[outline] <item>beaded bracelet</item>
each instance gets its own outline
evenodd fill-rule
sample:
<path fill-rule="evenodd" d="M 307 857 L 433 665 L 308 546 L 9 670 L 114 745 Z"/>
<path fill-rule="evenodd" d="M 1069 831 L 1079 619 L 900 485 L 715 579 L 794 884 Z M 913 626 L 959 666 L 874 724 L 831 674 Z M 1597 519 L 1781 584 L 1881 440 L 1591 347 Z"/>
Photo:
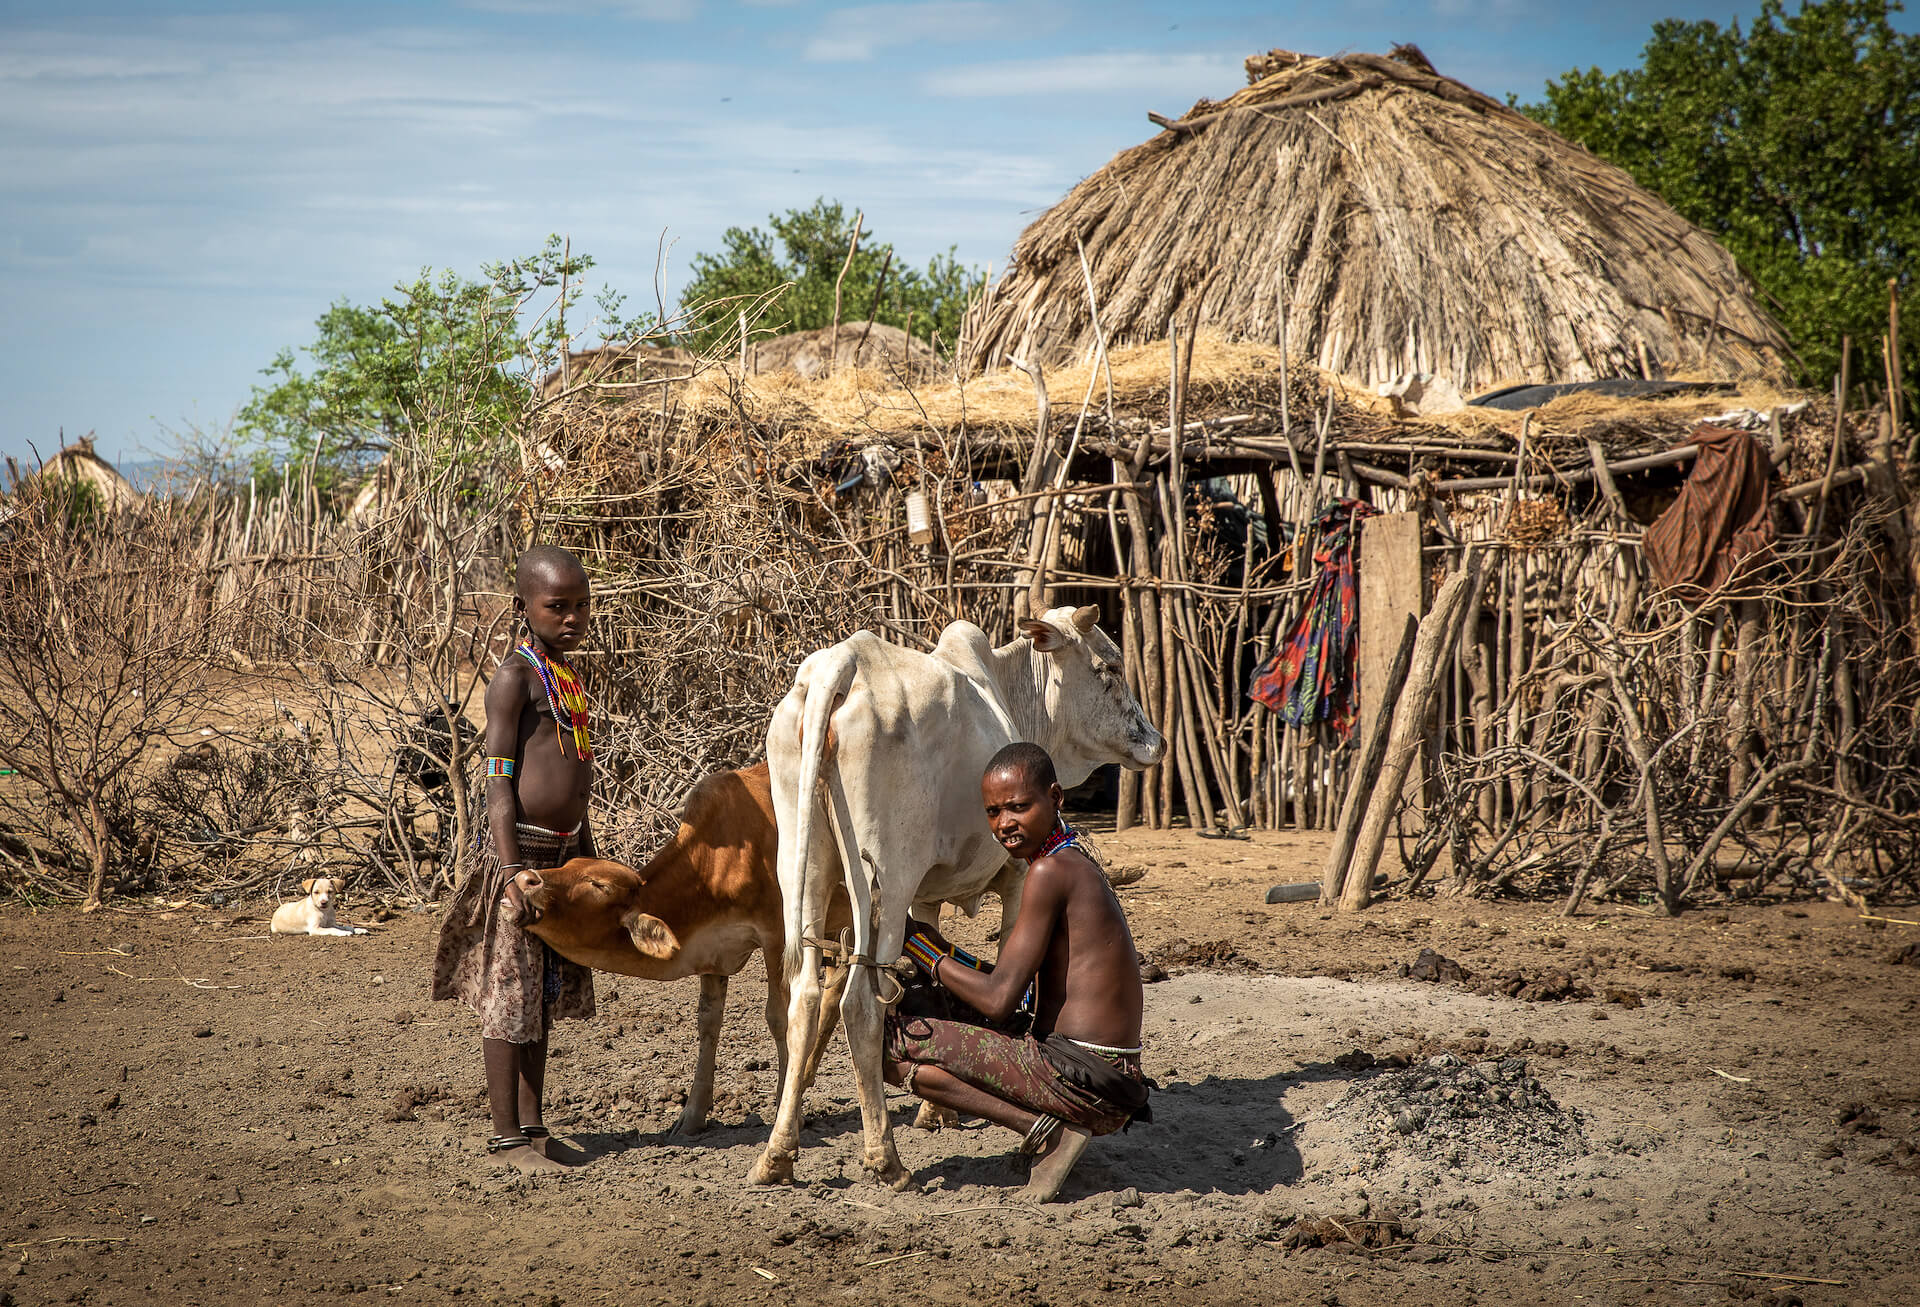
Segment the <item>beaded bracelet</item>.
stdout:
<path fill-rule="evenodd" d="M 487 778 L 503 777 L 512 778 L 515 771 L 515 759 L 506 757 L 488 757 L 485 761 Z"/>

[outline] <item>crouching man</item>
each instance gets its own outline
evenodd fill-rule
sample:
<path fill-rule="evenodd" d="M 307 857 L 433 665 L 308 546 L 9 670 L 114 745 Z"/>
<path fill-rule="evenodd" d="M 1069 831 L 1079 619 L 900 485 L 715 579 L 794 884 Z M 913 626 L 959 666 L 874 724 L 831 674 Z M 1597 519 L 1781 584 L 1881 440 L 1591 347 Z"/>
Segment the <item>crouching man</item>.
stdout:
<path fill-rule="evenodd" d="M 1040 1203 L 1054 1198 L 1090 1139 L 1151 1118 L 1141 1061 L 1142 992 L 1135 949 L 1125 915 L 1102 869 L 1085 853 L 1058 813 L 1063 797 L 1050 756 L 1037 745 L 1016 742 L 994 756 L 983 777 L 982 794 L 990 827 L 1010 855 L 1030 862 L 1015 921 L 993 967 L 978 966 L 929 926 L 911 922 L 907 953 L 935 985 L 978 1012 L 987 1025 L 893 1013 L 887 1018 L 886 1079 L 929 1102 L 1006 1126 L 1023 1136 L 1022 1151 L 1034 1159 L 1024 1197 Z M 1021 1038 L 998 1029 L 1014 1012 L 1033 983 L 1033 1027 Z"/>

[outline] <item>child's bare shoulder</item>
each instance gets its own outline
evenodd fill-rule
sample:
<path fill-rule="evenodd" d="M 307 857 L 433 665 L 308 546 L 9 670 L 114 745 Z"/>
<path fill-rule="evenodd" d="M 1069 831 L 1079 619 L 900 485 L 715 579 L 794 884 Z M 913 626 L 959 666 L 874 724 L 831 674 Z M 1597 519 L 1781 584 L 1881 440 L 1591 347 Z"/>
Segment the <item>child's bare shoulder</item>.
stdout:
<path fill-rule="evenodd" d="M 485 698 L 489 709 L 503 709 L 516 707 L 519 702 L 528 695 L 532 672 L 525 660 L 517 656 L 510 656 L 496 669 L 489 683 Z"/>

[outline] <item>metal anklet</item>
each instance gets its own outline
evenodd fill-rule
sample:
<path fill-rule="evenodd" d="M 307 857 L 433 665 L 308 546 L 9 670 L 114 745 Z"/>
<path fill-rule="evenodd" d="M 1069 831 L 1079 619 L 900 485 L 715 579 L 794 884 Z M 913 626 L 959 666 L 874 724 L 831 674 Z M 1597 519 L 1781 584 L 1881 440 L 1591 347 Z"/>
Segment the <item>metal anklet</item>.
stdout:
<path fill-rule="evenodd" d="M 489 1137 L 486 1142 L 486 1150 L 490 1155 L 520 1147 L 531 1146 L 532 1141 L 526 1133 L 512 1135 L 501 1135 Z"/>
<path fill-rule="evenodd" d="M 1061 1119 L 1052 1115 L 1042 1114 L 1036 1120 L 1025 1136 L 1021 1148 L 1021 1152 L 1028 1155 L 1037 1155 L 1055 1138 L 1064 1125 Z"/>

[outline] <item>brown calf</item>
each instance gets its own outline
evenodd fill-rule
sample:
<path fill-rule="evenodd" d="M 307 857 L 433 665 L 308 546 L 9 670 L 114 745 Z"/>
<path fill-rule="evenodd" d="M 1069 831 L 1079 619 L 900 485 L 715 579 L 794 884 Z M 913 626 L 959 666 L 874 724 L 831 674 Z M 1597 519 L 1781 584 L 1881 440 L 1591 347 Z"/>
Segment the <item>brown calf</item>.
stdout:
<path fill-rule="evenodd" d="M 522 925 L 568 959 L 597 970 L 661 981 L 701 975 L 698 1017 L 699 1052 L 693 1083 L 675 1131 L 690 1134 L 704 1129 L 712 1099 L 714 1068 L 730 976 L 742 969 L 755 951 L 762 953 L 767 972 L 766 1018 L 778 1052 L 783 1083 L 787 1054 L 788 987 L 782 962 L 784 931 L 781 897 L 776 875 L 777 839 L 767 766 L 763 763 L 743 770 L 717 773 L 700 781 L 686 800 L 678 833 L 640 870 L 610 860 L 575 858 L 561 868 L 519 872 L 514 881 L 526 905 Z M 829 908 L 829 930 L 834 934 L 851 922 L 844 890 Z M 820 1053 L 816 1047 L 804 1061 L 809 1082 Z M 832 1031 L 826 1029 L 818 1042 L 823 1047 Z"/>

